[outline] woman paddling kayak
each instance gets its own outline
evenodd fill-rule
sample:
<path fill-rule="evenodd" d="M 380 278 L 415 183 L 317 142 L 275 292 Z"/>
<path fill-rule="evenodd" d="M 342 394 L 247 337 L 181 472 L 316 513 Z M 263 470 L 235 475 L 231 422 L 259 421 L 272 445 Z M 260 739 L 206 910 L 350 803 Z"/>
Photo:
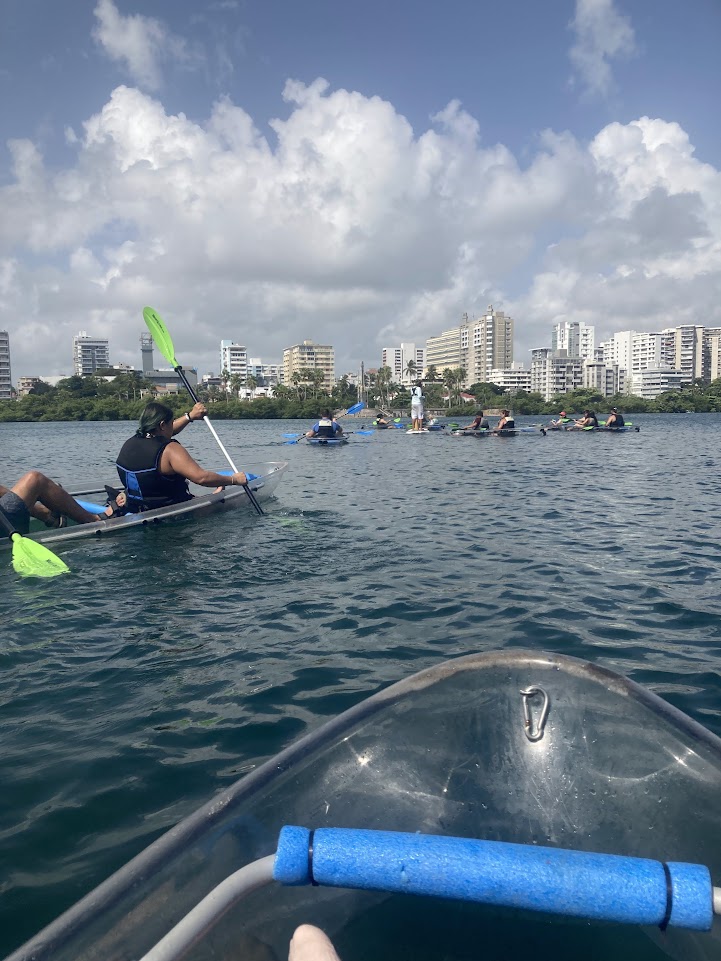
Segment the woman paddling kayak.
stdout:
<path fill-rule="evenodd" d="M 189 424 L 203 418 L 207 411 L 202 403 L 195 404 L 191 411 L 175 418 L 171 409 L 158 402 L 150 402 L 143 411 L 136 434 L 125 442 L 118 456 L 116 465 L 121 481 L 126 489 L 128 510 L 138 512 L 189 500 L 194 496 L 188 491 L 188 481 L 203 487 L 221 488 L 227 486 L 246 486 L 248 482 L 245 473 L 239 472 L 229 476 L 203 469 L 174 437 Z"/>

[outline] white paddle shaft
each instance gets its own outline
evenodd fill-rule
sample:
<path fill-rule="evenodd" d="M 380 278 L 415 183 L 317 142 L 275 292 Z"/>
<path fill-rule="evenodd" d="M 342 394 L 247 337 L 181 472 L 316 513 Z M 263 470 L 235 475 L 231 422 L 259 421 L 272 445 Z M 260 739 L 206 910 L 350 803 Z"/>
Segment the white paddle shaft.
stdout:
<path fill-rule="evenodd" d="M 239 472 L 231 457 L 219 437 L 212 424 L 209 417 L 206 414 L 203 419 L 207 425 L 223 453 L 229 465 L 232 469 L 234 473 L 239 473 Z"/>

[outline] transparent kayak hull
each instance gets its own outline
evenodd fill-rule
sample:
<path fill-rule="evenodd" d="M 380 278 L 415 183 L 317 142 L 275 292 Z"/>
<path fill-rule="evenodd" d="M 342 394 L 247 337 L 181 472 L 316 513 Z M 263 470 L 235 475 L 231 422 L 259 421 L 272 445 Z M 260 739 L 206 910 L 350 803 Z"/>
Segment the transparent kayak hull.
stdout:
<path fill-rule="evenodd" d="M 721 740 L 647 690 L 605 669 L 562 655 L 509 651 L 469 656 L 437 665 L 388 688 L 332 720 L 252 772 L 166 834 L 11 957 L 13 961 L 130 961 L 141 957 L 214 886 L 243 865 L 274 852 L 282 825 L 368 828 L 495 840 L 708 865 L 715 884 L 721 879 Z M 344 961 L 365 958 L 524 958 L 703 959 L 721 958 L 721 935 L 716 926 L 708 933 L 581 921 L 429 898 L 321 888 L 286 888 L 273 885 L 236 904 L 186 956 L 191 959 L 284 959 L 296 924 L 317 923 L 334 939 Z M 533 687 L 548 697 L 547 716 L 541 694 L 521 695 Z"/>
<path fill-rule="evenodd" d="M 198 487 L 192 500 L 136 514 L 128 514 L 92 524 L 71 524 L 68 528 L 48 529 L 36 522 L 32 524 L 29 536 L 34 540 L 47 544 L 59 544 L 66 541 L 112 534 L 150 524 L 171 520 L 196 516 L 201 517 L 209 513 L 234 508 L 247 508 L 254 510 L 243 487 L 227 487 L 217 494 Z M 261 464 L 240 468 L 258 476 L 250 484 L 258 502 L 262 503 L 272 495 L 280 482 L 287 467 L 288 462 L 268 462 Z M 94 500 L 94 492 L 85 492 L 83 497 L 77 496 L 85 504 Z M 95 497 L 100 510 L 105 500 L 105 494 Z M 10 540 L 3 537 L 0 541 L 0 546 L 8 547 Z"/>

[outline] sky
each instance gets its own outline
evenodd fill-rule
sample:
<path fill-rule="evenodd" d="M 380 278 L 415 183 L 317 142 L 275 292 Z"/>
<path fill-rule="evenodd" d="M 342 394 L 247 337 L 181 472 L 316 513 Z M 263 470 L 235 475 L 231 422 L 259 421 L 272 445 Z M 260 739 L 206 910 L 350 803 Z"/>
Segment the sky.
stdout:
<path fill-rule="evenodd" d="M 528 364 L 531 347 L 550 346 L 553 323 L 576 320 L 596 325 L 597 342 L 617 329 L 656 330 L 686 322 L 721 327 L 721 0 L 433 0 L 367 0 L 362 5 L 319 0 L 72 0 L 1 0 L 0 13 L 0 328 L 10 331 L 13 376 L 70 374 L 73 335 L 81 330 L 110 340 L 111 362 L 138 365 L 143 306 L 152 305 L 166 322 L 180 363 L 217 373 L 220 339 L 233 339 L 267 363 L 280 361 L 283 348 L 307 339 L 335 346 L 337 374 L 379 365 L 381 347 L 424 340 L 493 305 L 515 319 L 515 360 Z"/>

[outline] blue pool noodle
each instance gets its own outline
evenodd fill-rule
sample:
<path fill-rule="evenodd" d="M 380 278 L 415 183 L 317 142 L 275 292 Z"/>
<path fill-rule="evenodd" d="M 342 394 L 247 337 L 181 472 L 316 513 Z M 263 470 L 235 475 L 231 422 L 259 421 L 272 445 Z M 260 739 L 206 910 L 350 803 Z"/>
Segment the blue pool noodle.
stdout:
<path fill-rule="evenodd" d="M 709 871 L 705 866 L 667 861 L 669 883 L 662 863 L 655 860 L 480 840 L 378 831 L 326 828 L 313 831 L 288 825 L 281 830 L 274 868 L 274 879 L 288 885 L 316 884 L 340 887 L 426 895 L 521 908 L 590 919 L 652 925 L 667 924 L 697 930 L 710 930 L 713 919 L 713 892 Z"/>

